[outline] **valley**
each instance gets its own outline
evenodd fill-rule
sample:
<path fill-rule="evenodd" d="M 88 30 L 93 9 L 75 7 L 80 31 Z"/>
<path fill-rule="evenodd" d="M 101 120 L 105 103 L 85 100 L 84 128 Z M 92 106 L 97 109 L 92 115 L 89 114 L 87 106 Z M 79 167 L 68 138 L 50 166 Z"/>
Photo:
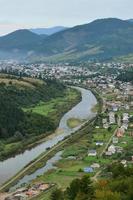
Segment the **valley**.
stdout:
<path fill-rule="evenodd" d="M 115 173 L 115 171 L 111 172 L 111 165 L 113 171 L 115 167 L 124 167 L 127 171 L 132 169 L 132 117 L 133 110 L 131 102 L 132 96 L 132 72 L 130 65 L 122 64 L 96 64 L 93 64 L 94 69 L 90 71 L 90 66 L 76 68 L 68 66 L 66 68 L 72 69 L 66 73 L 66 69 L 61 68 L 61 66 L 51 67 L 45 68 L 45 74 L 48 69 L 47 77 L 51 76 L 51 69 L 56 77 L 54 70 L 57 71 L 57 80 L 59 80 L 66 85 L 67 84 L 76 85 L 76 87 L 67 87 L 67 97 L 63 98 L 69 102 L 69 98 L 75 99 L 76 95 L 81 93 L 82 97 L 72 109 L 66 113 L 63 114 L 58 125 L 58 128 L 55 133 L 41 140 L 41 143 L 32 149 L 2 163 L 0 163 L 1 179 L 6 180 L 4 184 L 1 185 L 1 192 L 10 189 L 5 195 L 11 196 L 17 194 L 22 195 L 26 194 L 26 198 L 32 198 L 34 200 L 50 199 L 52 194 L 57 190 L 64 191 L 69 187 L 74 180 L 81 179 L 85 176 L 89 177 L 93 184 L 100 184 L 102 180 L 107 182 L 111 177 L 111 181 L 114 181 L 111 173 Z M 36 114 L 40 114 L 46 117 L 48 115 L 52 117 L 54 112 L 56 111 L 56 105 L 60 106 L 64 106 L 61 101 L 62 97 L 57 97 L 57 98 L 50 100 L 49 103 L 40 101 L 32 106 L 23 107 L 23 112 L 30 112 Z M 10 176 L 3 175 L 3 167 L 8 166 L 13 167 L 15 162 L 20 164 L 7 174 Z M 41 191 L 38 187 L 42 186 L 48 188 Z M 24 187 L 26 192 L 18 192 Z M 27 195 L 30 190 L 32 192 L 31 197 Z M 95 70 L 99 72 L 95 76 Z M 98 189 L 97 188 L 95 195 L 99 195 L 97 193 Z M 70 81 L 69 76 L 71 76 L 71 83 Z M 44 74 L 40 72 L 40 76 Z M 111 195 L 115 195 L 113 191 Z M 25 161 L 24 163 L 25 158 L 29 159 Z M 97 105 L 95 98 L 97 98 Z M 6 167 L 8 172 L 10 170 Z M 117 74 L 115 73 L 117 69 Z"/>
<path fill-rule="evenodd" d="M 99 0 L 66 0 L 11 0 L 0 0 L 0 200 L 133 200 L 133 11 L 133 0 Z"/>

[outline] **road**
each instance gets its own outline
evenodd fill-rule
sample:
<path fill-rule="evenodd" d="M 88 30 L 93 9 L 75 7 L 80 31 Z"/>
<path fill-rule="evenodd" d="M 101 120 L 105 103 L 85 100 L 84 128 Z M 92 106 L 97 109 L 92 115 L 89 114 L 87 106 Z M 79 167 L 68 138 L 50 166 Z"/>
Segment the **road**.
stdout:
<path fill-rule="evenodd" d="M 100 157 L 104 156 L 103 155 L 106 151 L 108 147 L 112 141 L 113 137 L 116 135 L 118 128 L 116 129 L 115 130 L 113 134 L 110 138 L 102 152 L 101 151 Z"/>

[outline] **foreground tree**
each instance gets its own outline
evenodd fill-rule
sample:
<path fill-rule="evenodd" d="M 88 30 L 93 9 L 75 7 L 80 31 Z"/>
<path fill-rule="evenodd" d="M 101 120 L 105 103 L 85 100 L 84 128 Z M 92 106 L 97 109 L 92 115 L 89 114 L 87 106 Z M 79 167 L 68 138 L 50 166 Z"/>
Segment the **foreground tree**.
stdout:
<path fill-rule="evenodd" d="M 51 200 L 64 200 L 64 195 L 62 191 L 63 190 L 57 189 L 56 190 L 52 192 L 51 196 Z"/>

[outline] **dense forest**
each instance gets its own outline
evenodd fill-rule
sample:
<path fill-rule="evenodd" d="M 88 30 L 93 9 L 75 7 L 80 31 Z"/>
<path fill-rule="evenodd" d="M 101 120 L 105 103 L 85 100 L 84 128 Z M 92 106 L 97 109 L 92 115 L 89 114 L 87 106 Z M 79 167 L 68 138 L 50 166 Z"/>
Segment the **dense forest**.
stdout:
<path fill-rule="evenodd" d="M 117 80 L 119 80 L 125 82 L 133 82 L 133 69 L 131 68 L 132 69 L 121 72 L 117 78 Z"/>
<path fill-rule="evenodd" d="M 1 76 L 0 91 L 0 138 L 7 138 L 13 136 L 18 137 L 22 137 L 26 135 L 27 134 L 34 134 L 32 133 L 39 134 L 43 132 L 55 130 L 55 124 L 48 117 L 37 114 L 31 112 L 25 113 L 22 108 L 23 107 L 27 107 L 36 104 L 40 101 L 47 101 L 53 98 L 55 98 L 63 95 L 65 90 L 65 87 L 61 84 L 55 81 L 49 81 L 45 82 L 41 81 L 36 81 L 33 79 L 26 78 L 24 79 L 20 79 L 13 77 L 10 78 L 4 77 L 3 80 Z"/>
<path fill-rule="evenodd" d="M 67 191 L 62 191 L 61 189 L 57 189 L 53 192 L 51 196 L 51 200 L 132 200 L 133 198 L 133 189 L 132 191 L 133 185 L 133 167 L 126 167 L 126 168 L 121 164 L 114 163 L 109 166 L 108 165 L 107 174 L 110 174 L 110 178 L 103 178 L 95 183 L 93 183 L 88 175 L 84 176 L 80 179 L 75 179 L 71 182 L 69 187 L 65 190 Z"/>

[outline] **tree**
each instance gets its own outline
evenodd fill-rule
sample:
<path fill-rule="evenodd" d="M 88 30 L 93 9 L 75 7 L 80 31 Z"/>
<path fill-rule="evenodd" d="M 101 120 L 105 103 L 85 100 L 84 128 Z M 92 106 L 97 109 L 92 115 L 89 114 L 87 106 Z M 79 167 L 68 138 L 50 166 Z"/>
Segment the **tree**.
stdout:
<path fill-rule="evenodd" d="M 53 191 L 51 195 L 51 200 L 64 200 L 64 195 L 62 191 L 63 190 L 57 189 Z"/>
<path fill-rule="evenodd" d="M 80 189 L 80 179 L 74 179 L 71 183 L 69 187 L 68 187 L 66 191 L 68 199 L 70 200 L 74 200 L 78 193 Z"/>
<path fill-rule="evenodd" d="M 87 194 L 80 192 L 79 192 L 76 197 L 75 200 L 89 200 L 90 199 L 88 195 L 89 194 Z"/>
<path fill-rule="evenodd" d="M 94 193 L 94 189 L 92 185 L 92 183 L 89 176 L 83 176 L 83 177 L 80 182 L 80 189 L 81 193 L 87 194 L 88 195 L 88 199 L 91 199 Z"/>
<path fill-rule="evenodd" d="M 109 190 L 96 190 L 95 195 L 95 199 L 98 200 L 121 200 L 120 194 L 116 192 L 113 192 Z"/>
<path fill-rule="evenodd" d="M 92 199 L 94 192 L 94 190 L 89 176 L 84 176 L 80 179 L 76 179 L 71 182 L 70 187 L 68 187 L 66 192 L 67 194 L 68 199 L 71 200 L 77 200 L 81 198 L 81 200 L 87 200 Z M 81 197 L 82 195 L 82 199 Z"/>

